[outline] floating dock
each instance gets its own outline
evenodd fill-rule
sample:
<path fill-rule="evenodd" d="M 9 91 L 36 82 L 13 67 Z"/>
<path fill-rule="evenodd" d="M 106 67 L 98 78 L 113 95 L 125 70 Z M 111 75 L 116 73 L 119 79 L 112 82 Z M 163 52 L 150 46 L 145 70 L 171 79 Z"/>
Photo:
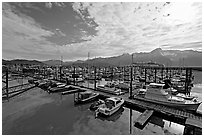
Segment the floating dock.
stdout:
<path fill-rule="evenodd" d="M 143 128 L 153 114 L 154 111 L 152 110 L 145 110 L 145 112 L 143 113 L 134 121 L 135 125 L 139 126 L 137 127 L 142 127 Z"/>
<path fill-rule="evenodd" d="M 23 93 L 28 90 L 35 87 L 35 85 L 33 84 L 27 83 L 25 84 L 19 85 L 11 87 L 5 88 L 2 89 L 2 100 L 3 100 L 7 99 L 8 101 L 8 99 Z"/>
<path fill-rule="evenodd" d="M 80 89 L 72 89 L 74 90 L 70 90 L 62 92 L 61 95 L 74 94 L 74 93 L 83 92 L 82 89 L 80 92 Z"/>

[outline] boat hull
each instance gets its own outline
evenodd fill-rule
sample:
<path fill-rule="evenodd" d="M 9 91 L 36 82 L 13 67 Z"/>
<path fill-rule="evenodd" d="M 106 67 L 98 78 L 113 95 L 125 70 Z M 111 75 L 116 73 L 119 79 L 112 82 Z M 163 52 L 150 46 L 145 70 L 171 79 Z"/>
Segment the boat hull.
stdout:
<path fill-rule="evenodd" d="M 76 105 L 77 104 L 81 104 L 89 102 L 95 100 L 99 95 L 99 93 L 96 93 L 96 94 L 88 98 L 80 100 L 75 100 Z"/>
<path fill-rule="evenodd" d="M 69 86 L 66 87 L 58 87 L 60 88 L 56 87 L 52 88 L 48 91 L 51 93 L 58 92 L 63 92 L 68 90 L 75 89 Z"/>
<path fill-rule="evenodd" d="M 97 87 L 97 91 L 98 90 L 102 92 L 104 92 L 115 95 L 120 95 L 122 93 L 118 92 L 117 92 L 111 88 L 106 88 L 108 87 L 103 88 Z"/>
<path fill-rule="evenodd" d="M 176 103 L 168 101 L 164 101 L 154 100 L 150 99 L 137 96 L 133 98 L 141 100 L 144 101 L 146 101 L 157 104 L 162 105 L 163 105 L 179 109 L 192 111 L 196 111 L 199 106 L 201 103 L 201 102 L 196 103 L 194 104 L 190 104 Z"/>
<path fill-rule="evenodd" d="M 124 103 L 124 99 L 123 101 L 110 111 L 107 113 L 106 113 L 104 109 L 100 109 L 100 108 L 97 110 L 99 114 L 102 114 L 106 116 L 110 116 L 111 115 L 118 111 L 122 106 Z"/>

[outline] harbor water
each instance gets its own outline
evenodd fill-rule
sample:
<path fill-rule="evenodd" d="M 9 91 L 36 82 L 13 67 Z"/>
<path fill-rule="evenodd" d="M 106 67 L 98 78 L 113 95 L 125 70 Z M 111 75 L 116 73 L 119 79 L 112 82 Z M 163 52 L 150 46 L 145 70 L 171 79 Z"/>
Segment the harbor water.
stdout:
<path fill-rule="evenodd" d="M 82 105 L 74 105 L 74 95 L 66 95 L 62 96 L 59 94 L 49 94 L 45 91 L 41 89 L 36 87 L 26 92 L 19 96 L 14 97 L 7 102 L 2 103 L 2 134 L 17 135 L 51 135 L 49 134 L 59 135 L 72 134 L 70 135 L 80 134 L 84 135 L 95 134 L 101 135 L 112 134 L 116 135 L 121 134 L 126 135 L 130 134 L 141 135 L 179 135 L 183 134 L 184 126 L 155 116 L 151 119 L 143 129 L 140 129 L 134 126 L 134 122 L 141 113 L 138 111 L 123 107 L 111 117 L 95 117 L 95 113 L 89 109 L 91 103 L 86 104 Z M 199 97 L 197 98 L 202 101 L 202 86 L 199 82 L 194 85 L 192 90 L 192 94 Z M 202 105 L 199 106 L 199 111 L 202 111 Z"/>

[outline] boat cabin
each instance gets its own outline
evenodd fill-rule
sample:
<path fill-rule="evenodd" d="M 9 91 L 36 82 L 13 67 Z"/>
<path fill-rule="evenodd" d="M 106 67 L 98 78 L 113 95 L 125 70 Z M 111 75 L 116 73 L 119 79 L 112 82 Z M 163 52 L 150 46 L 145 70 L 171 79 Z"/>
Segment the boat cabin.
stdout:
<path fill-rule="evenodd" d="M 89 91 L 84 91 L 86 92 L 81 92 L 79 95 L 79 99 L 81 99 L 81 100 L 89 98 L 92 94 L 93 96 L 93 92 Z"/>
<path fill-rule="evenodd" d="M 148 87 L 147 88 L 146 95 L 145 93 L 145 98 L 156 100 L 161 100 L 166 101 L 169 97 L 170 96 L 163 88 L 165 84 L 154 83 L 150 83 Z"/>
<path fill-rule="evenodd" d="M 122 101 L 120 100 L 122 99 L 118 98 L 110 97 L 112 98 L 107 98 L 105 101 L 105 106 L 106 104 L 107 108 L 111 109 L 117 105 Z"/>

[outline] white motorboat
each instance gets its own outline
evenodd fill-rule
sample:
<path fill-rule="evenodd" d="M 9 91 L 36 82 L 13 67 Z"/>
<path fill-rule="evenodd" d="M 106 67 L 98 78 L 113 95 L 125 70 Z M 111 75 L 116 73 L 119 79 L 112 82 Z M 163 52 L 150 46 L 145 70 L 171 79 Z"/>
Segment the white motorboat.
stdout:
<path fill-rule="evenodd" d="M 180 97 L 170 94 L 163 89 L 164 84 L 152 83 L 151 82 L 147 88 L 147 90 L 145 96 L 141 96 L 137 94 L 138 95 L 134 95 L 134 98 L 137 99 L 150 102 L 164 105 L 180 109 L 187 110 L 196 111 L 198 107 L 201 103 L 201 102 L 195 99 L 191 100 L 183 99 L 185 98 Z"/>
<path fill-rule="evenodd" d="M 99 112 L 100 113 L 104 115 L 109 116 L 111 115 L 120 109 L 124 103 L 124 100 L 122 98 L 116 97 L 111 97 L 106 99 L 104 104 L 100 105 L 98 109 L 96 111 L 96 116 Z"/>

